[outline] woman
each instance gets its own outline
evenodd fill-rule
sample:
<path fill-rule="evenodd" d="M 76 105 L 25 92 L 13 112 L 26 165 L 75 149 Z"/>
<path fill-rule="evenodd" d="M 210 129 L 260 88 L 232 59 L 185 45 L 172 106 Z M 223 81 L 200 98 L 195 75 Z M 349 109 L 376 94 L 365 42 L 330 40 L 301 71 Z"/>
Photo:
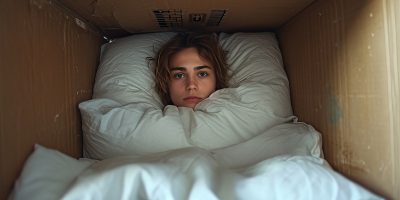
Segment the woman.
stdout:
<path fill-rule="evenodd" d="M 216 90 L 224 88 L 228 86 L 228 69 L 225 52 L 219 44 L 217 34 L 184 33 L 176 35 L 161 48 L 157 55 L 155 70 L 155 74 L 156 90 L 164 104 L 165 105 L 175 105 L 179 107 L 187 107 L 194 108 L 200 102 Z"/>

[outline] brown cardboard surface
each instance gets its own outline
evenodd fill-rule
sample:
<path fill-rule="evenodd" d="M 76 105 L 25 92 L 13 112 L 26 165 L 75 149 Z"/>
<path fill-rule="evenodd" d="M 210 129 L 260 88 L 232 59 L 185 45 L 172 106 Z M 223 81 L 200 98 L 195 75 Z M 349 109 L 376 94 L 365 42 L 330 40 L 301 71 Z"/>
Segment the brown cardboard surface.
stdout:
<path fill-rule="evenodd" d="M 399 145 L 399 141 L 393 141 L 393 136 L 399 131 L 392 128 L 394 124 L 392 112 L 393 91 L 387 89 L 399 84 L 389 81 L 390 70 L 398 69 L 398 66 L 391 66 L 388 60 L 388 36 L 386 20 L 385 1 L 368 0 L 364 1 L 352 0 L 328 0 L 315 3 L 282 27 L 279 34 L 285 63 L 291 86 L 292 103 L 296 114 L 300 120 L 311 124 L 322 133 L 324 154 L 329 163 L 337 170 L 353 180 L 379 194 L 392 199 L 399 198 L 395 181 L 398 185 L 399 175 L 394 163 L 394 156 L 398 157 L 400 152 L 393 148 Z"/>
<path fill-rule="evenodd" d="M 91 97 L 95 71 L 97 65 L 101 38 L 96 33 L 76 25 L 75 19 L 68 16 L 48 2 L 43 0 L 21 1 L 0 1 L 0 35 L 2 39 L 0 51 L 0 90 L 1 94 L 0 111 L 0 199 L 5 199 L 10 191 L 15 180 L 19 174 L 24 162 L 31 152 L 35 143 L 56 149 L 75 157 L 81 156 L 82 142 L 80 115 L 77 107 L 78 103 Z"/>
<path fill-rule="evenodd" d="M 299 0 L 295 1 L 289 0 L 249 0 L 245 1 L 225 0 L 216 1 L 212 0 L 197 1 L 191 0 L 156 0 L 152 1 L 144 0 L 135 0 L 137 1 L 125 0 L 116 1 L 110 0 L 100 0 L 96 1 L 86 0 L 77 1 L 69 0 L 61 0 L 64 4 L 80 13 L 83 16 L 106 31 L 110 29 L 121 29 L 135 33 L 142 32 L 165 31 L 173 30 L 170 28 L 160 28 L 153 11 L 156 10 L 162 10 L 181 11 L 182 19 L 182 24 L 174 27 L 174 30 L 190 30 L 205 29 L 211 31 L 249 31 L 270 29 L 281 25 L 312 2 L 314 0 Z M 211 14 L 211 10 L 226 10 L 226 13 L 219 26 L 206 26 L 207 22 Z M 205 14 L 205 20 L 200 23 L 191 23 L 191 18 L 192 14 Z"/>

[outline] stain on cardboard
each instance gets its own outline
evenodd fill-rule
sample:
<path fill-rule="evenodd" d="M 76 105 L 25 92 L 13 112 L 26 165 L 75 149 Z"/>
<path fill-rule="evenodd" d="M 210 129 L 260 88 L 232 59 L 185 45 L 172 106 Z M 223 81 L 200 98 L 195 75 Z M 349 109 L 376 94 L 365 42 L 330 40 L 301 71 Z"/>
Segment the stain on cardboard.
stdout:
<path fill-rule="evenodd" d="M 30 0 L 30 5 L 36 6 L 37 8 L 41 9 L 49 3 L 48 0 Z"/>
<path fill-rule="evenodd" d="M 332 95 L 330 95 L 329 98 L 329 110 L 330 120 L 331 124 L 335 124 L 334 125 L 338 124 L 342 117 L 343 117 L 343 113 L 338 100 L 336 96 Z"/>
<path fill-rule="evenodd" d="M 371 171 L 368 164 L 367 164 L 365 160 L 361 159 L 357 156 L 355 156 L 353 151 L 352 149 L 352 145 L 344 141 L 343 146 L 343 150 L 341 151 L 340 164 L 343 169 L 348 173 L 353 173 L 357 172 L 367 174 L 371 172 Z"/>

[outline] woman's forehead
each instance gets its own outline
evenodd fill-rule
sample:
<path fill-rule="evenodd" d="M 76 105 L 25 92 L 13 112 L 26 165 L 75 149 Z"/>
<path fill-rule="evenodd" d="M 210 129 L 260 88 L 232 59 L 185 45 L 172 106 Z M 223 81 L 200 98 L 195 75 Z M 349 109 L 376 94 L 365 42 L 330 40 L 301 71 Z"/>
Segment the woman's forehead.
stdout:
<path fill-rule="evenodd" d="M 187 48 L 182 50 L 178 52 L 172 56 L 169 63 L 169 67 L 170 69 L 178 67 L 188 67 L 193 68 L 195 67 L 200 68 L 198 67 L 204 68 L 206 68 L 202 66 L 205 66 L 211 69 L 213 69 L 213 67 L 210 61 L 199 55 L 197 49 L 192 47 L 193 48 Z"/>

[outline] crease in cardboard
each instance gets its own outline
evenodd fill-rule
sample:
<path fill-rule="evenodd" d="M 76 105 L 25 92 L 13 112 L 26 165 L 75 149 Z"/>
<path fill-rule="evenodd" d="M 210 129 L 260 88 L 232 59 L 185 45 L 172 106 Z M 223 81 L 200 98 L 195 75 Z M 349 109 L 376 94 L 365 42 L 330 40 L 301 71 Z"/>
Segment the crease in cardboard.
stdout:
<path fill-rule="evenodd" d="M 100 28 L 96 25 L 90 22 L 75 11 L 69 8 L 59 0 L 47 0 L 48 4 L 53 4 L 55 8 L 59 9 L 65 16 L 68 20 L 68 18 L 72 18 L 73 19 L 75 24 L 79 27 L 86 31 L 91 31 L 96 33 L 102 36 L 106 35 L 105 34 L 102 30 L 101 28 Z M 33 1 L 39 1 L 37 0 L 30 0 Z M 47 1 L 45 0 L 38 0 L 41 1 Z"/>
<path fill-rule="evenodd" d="M 121 28 L 120 24 L 115 16 L 114 11 L 115 13 L 115 1 L 105 0 L 96 0 L 91 2 L 93 3 L 91 4 L 92 8 L 91 16 L 96 18 L 96 19 L 100 20 L 103 25 L 102 28 L 105 29 L 121 29 Z"/>
<path fill-rule="evenodd" d="M 75 18 L 75 24 L 81 28 L 85 30 L 87 30 L 87 28 L 86 23 L 81 20 L 77 18 Z"/>

